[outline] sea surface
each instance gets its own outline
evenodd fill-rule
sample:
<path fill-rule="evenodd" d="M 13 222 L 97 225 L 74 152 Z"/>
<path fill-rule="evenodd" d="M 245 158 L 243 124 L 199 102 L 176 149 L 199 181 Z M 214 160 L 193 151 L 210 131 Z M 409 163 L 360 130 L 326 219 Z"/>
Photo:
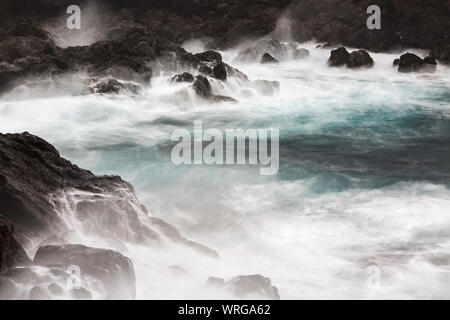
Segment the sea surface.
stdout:
<path fill-rule="evenodd" d="M 251 80 L 263 79 L 280 81 L 280 92 L 267 96 L 236 79 L 229 79 L 226 83 L 212 82 L 215 93 L 235 97 L 239 103 L 210 104 L 200 100 L 187 88 L 188 84 L 169 84 L 170 73 L 157 75 L 141 96 L 78 95 L 81 86 L 74 85 L 77 74 L 63 80 L 25 84 L 0 99 L 0 132 L 27 132 L 43 137 L 58 149 L 63 157 L 97 174 L 115 174 L 130 182 L 151 214 L 164 219 L 175 226 L 185 235 L 218 251 L 220 259 L 202 258 L 180 248 L 171 250 L 128 245 L 128 255 L 133 261 L 137 275 L 138 298 L 163 299 L 224 298 L 226 293 L 216 291 L 204 285 L 209 276 L 228 278 L 242 274 L 261 274 L 270 278 L 279 291 L 282 299 L 337 298 L 363 299 L 450 298 L 450 69 L 439 65 L 436 74 L 400 74 L 391 64 L 400 54 L 371 54 L 375 61 L 373 69 L 353 70 L 327 67 L 328 50 L 315 49 L 315 43 L 300 44 L 312 52 L 309 58 L 266 65 L 234 62 L 237 51 L 222 52 L 224 60 L 248 75 Z M 202 120 L 204 128 L 230 129 L 277 128 L 280 133 L 280 167 L 277 175 L 263 177 L 255 166 L 173 165 L 170 156 L 172 146 L 171 135 L 178 127 L 193 131 L 194 121 Z M 197 45 L 191 44 L 190 50 L 201 50 Z"/>

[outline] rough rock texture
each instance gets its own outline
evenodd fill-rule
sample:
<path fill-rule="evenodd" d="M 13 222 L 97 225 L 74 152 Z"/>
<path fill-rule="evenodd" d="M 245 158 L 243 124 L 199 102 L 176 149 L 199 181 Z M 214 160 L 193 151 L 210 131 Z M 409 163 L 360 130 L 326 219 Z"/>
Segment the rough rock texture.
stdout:
<path fill-rule="evenodd" d="M 128 82 L 122 82 L 115 79 L 96 79 L 94 78 L 89 81 L 90 84 L 88 86 L 89 90 L 93 93 L 128 93 L 137 94 L 141 91 L 141 87 L 137 84 Z"/>
<path fill-rule="evenodd" d="M 295 0 L 287 11 L 287 16 L 292 23 L 291 30 L 295 40 L 304 41 L 315 39 L 319 41 L 359 48 L 363 48 L 373 51 L 378 51 L 414 47 L 433 49 L 433 54 L 443 62 L 448 55 L 450 42 L 450 21 L 449 17 L 450 7 L 450 1 L 434 0 L 427 1 L 415 0 L 382 0 L 374 2 L 370 0 Z M 381 7 L 381 30 L 369 30 L 365 24 L 369 15 L 365 12 L 369 6 L 375 4 Z"/>
<path fill-rule="evenodd" d="M 82 245 L 67 245 L 63 246 L 44 246 L 39 248 L 34 258 L 33 264 L 48 267 L 59 267 L 64 270 L 73 265 L 79 266 L 82 278 L 86 276 L 95 278 L 101 281 L 107 293 L 107 298 L 112 299 L 134 299 L 136 295 L 136 280 L 133 266 L 130 259 L 117 252 L 110 250 L 90 248 Z"/>
<path fill-rule="evenodd" d="M 271 280 L 267 278 L 260 275 L 241 275 L 230 279 L 232 280 L 226 281 L 222 278 L 212 277 L 208 278 L 207 283 L 209 285 L 216 288 L 229 291 L 239 298 L 244 299 L 266 299 L 279 300 L 280 296 L 277 287 L 273 286 Z"/>
<path fill-rule="evenodd" d="M 427 57 L 423 59 L 416 55 L 411 53 L 406 53 L 401 56 L 398 61 L 398 71 L 403 73 L 418 72 L 427 72 L 432 73 L 436 71 L 437 64 L 436 60 L 432 57 Z M 394 63 L 395 66 L 395 60 Z"/>
<path fill-rule="evenodd" d="M 198 96 L 208 100 L 209 101 L 214 103 L 221 102 L 233 102 L 237 101 L 233 98 L 225 96 L 217 95 L 213 94 L 211 85 L 209 81 L 205 76 L 199 75 L 195 77 L 195 80 L 193 84 L 193 88 L 195 92 Z"/>
<path fill-rule="evenodd" d="M 349 68 L 372 67 L 374 63 L 373 59 L 370 56 L 365 50 L 360 50 L 354 51 L 350 53 L 343 47 L 339 48 L 331 51 L 331 54 L 328 63 L 331 66 L 336 67 L 345 65 Z"/>
<path fill-rule="evenodd" d="M 22 247 L 17 241 L 14 236 L 14 226 L 4 217 L 0 213 L 0 273 L 10 268 L 14 267 L 18 265 L 27 265 L 31 262 L 26 253 Z"/>
<path fill-rule="evenodd" d="M 328 63 L 331 66 L 337 66 L 335 67 L 346 65 L 348 64 L 350 54 L 347 50 L 346 48 L 342 47 L 339 48 L 331 51 L 331 54 Z"/>
<path fill-rule="evenodd" d="M 91 234 L 114 241 L 121 241 L 140 242 L 157 240 L 161 235 L 153 229 L 151 219 L 146 209 L 138 200 L 131 185 L 117 176 L 96 176 L 90 172 L 79 168 L 61 157 L 55 148 L 42 139 L 28 133 L 20 134 L 0 134 L 0 210 L 17 228 L 26 233 L 33 233 L 43 237 L 61 234 L 68 231 L 68 227 L 63 220 L 64 214 L 75 218 L 81 225 L 85 234 Z M 186 245 L 202 252 L 216 252 L 201 245 L 177 236 L 172 239 L 164 233 L 171 241 Z"/>
<path fill-rule="evenodd" d="M 358 50 L 352 52 L 349 57 L 349 62 L 348 60 L 347 66 L 350 68 L 369 67 L 373 66 L 374 62 L 370 55 L 364 50 Z"/>
<path fill-rule="evenodd" d="M 104 32 L 109 36 L 123 35 L 122 30 L 129 30 L 137 26 L 144 26 L 156 34 L 164 35 L 164 37 L 179 44 L 193 38 L 209 37 L 215 45 L 227 45 L 237 43 L 241 40 L 265 35 L 275 29 L 279 17 L 291 0 L 264 1 L 256 0 L 243 0 L 239 1 L 231 0 L 186 0 L 182 1 L 174 0 L 97 0 L 91 1 L 83 0 L 67 1 L 37 0 L 33 1 L 19 0 L 13 2 L 6 0 L 0 0 L 0 20 L 7 20 L 12 16 L 32 17 L 39 20 L 59 17 L 64 14 L 67 7 L 72 4 L 80 4 L 82 12 L 85 8 L 92 8 L 92 3 L 96 3 L 96 8 L 102 11 L 101 19 L 90 18 L 98 25 L 92 27 L 89 19 L 86 28 L 91 32 L 95 34 L 99 28 L 108 31 Z"/>

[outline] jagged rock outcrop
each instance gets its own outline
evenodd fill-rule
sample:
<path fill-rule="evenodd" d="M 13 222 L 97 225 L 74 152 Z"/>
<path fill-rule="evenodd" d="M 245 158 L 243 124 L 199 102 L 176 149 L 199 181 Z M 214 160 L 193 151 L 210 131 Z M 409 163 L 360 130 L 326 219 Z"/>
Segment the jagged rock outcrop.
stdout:
<path fill-rule="evenodd" d="M 208 100 L 208 101 L 216 103 L 217 102 L 235 102 L 237 101 L 233 98 L 225 96 L 217 95 L 213 94 L 211 85 L 209 81 L 205 76 L 199 75 L 198 76 L 197 75 L 193 84 L 193 89 L 198 96 Z"/>
<path fill-rule="evenodd" d="M 416 55 L 411 53 L 404 53 L 398 60 L 398 71 L 404 73 L 417 72 L 421 72 L 432 73 L 436 71 L 437 65 L 436 60 L 432 57 L 427 57 L 423 59 Z M 395 60 L 394 63 L 395 66 Z"/>
<path fill-rule="evenodd" d="M 237 297 L 243 299 L 264 299 L 279 300 L 280 296 L 277 287 L 273 286 L 270 279 L 260 275 L 241 275 L 231 279 L 228 282 L 221 278 L 213 277 L 208 278 L 207 283 L 209 286 L 228 291 L 232 293 Z"/>
<path fill-rule="evenodd" d="M 450 44 L 450 20 L 448 16 L 450 5 L 449 1 L 433 0 L 428 1 L 414 0 L 380 0 L 375 3 L 370 0 L 295 0 L 286 11 L 286 17 L 291 23 L 291 32 L 295 40 L 300 42 L 315 39 L 321 42 L 328 42 L 332 44 L 339 44 L 351 47 L 362 48 L 375 52 L 414 47 L 429 49 L 433 50 L 432 55 L 444 62 L 448 56 L 448 48 Z M 381 30 L 371 30 L 366 26 L 366 22 L 370 15 L 366 13 L 369 5 L 378 5 L 381 9 Z"/>
<path fill-rule="evenodd" d="M 96 176 L 89 171 L 81 169 L 61 157 L 54 147 L 42 139 L 28 133 L 20 134 L 0 134 L 0 210 L 15 226 L 23 232 L 32 234 L 43 240 L 52 236 L 64 234 L 71 228 L 63 219 L 69 217 L 76 219 L 86 234 L 96 236 L 106 240 L 135 242 L 156 241 L 162 237 L 211 255 L 218 256 L 215 251 L 177 235 L 171 239 L 174 232 L 158 232 L 160 224 L 152 225 L 152 221 L 146 209 L 138 200 L 131 185 L 117 176 Z"/>
<path fill-rule="evenodd" d="M 12 268 L 18 265 L 27 265 L 31 262 L 22 246 L 17 241 L 14 236 L 14 227 L 0 212 L 0 273 L 10 268 Z"/>

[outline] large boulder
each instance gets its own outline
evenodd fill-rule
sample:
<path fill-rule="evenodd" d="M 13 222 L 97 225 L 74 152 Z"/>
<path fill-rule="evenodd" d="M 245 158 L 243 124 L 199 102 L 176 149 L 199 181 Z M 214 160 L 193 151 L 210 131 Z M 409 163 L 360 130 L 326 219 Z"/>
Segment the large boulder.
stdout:
<path fill-rule="evenodd" d="M 373 66 L 374 62 L 370 55 L 364 50 L 356 50 L 358 51 L 354 51 L 350 54 L 349 59 L 347 65 L 350 68 L 369 67 Z"/>
<path fill-rule="evenodd" d="M 20 265 L 27 265 L 31 262 L 23 248 L 14 237 L 14 227 L 5 217 L 0 214 L 0 273 L 10 268 Z"/>
<path fill-rule="evenodd" d="M 66 245 L 64 246 L 44 246 L 39 248 L 33 260 L 34 265 L 38 265 L 46 267 L 57 267 L 65 270 L 72 266 L 76 266 L 80 268 L 80 272 L 81 280 L 86 277 L 98 279 L 102 284 L 105 290 L 105 298 L 110 299 L 135 299 L 136 295 L 136 281 L 134 269 L 130 259 L 117 252 L 111 250 L 91 248 L 80 245 Z"/>
<path fill-rule="evenodd" d="M 235 102 L 237 101 L 233 98 L 225 96 L 217 95 L 213 94 L 211 85 L 209 81 L 206 77 L 202 75 L 201 75 L 196 76 L 196 77 L 192 87 L 196 94 L 200 97 L 209 101 L 210 102 L 214 103 L 223 102 Z"/>
<path fill-rule="evenodd" d="M 435 72 L 437 65 L 436 60 L 432 57 L 427 57 L 423 59 L 416 55 L 411 53 L 405 53 L 399 58 L 398 67 L 398 71 L 403 73 L 420 72 L 424 72 L 431 73 Z"/>
<path fill-rule="evenodd" d="M 331 51 L 331 55 L 327 63 L 331 66 L 336 67 L 340 66 L 347 65 L 347 64 L 349 60 L 350 54 L 347 50 L 347 49 L 343 47 L 338 47 L 340 48 Z"/>
<path fill-rule="evenodd" d="M 33 235 L 35 241 L 43 240 L 52 235 L 59 235 L 75 228 L 75 225 L 68 225 L 66 221 L 74 221 L 79 231 L 88 235 L 115 242 L 122 241 L 140 243 L 157 241 L 163 237 L 174 243 L 178 243 L 204 253 L 206 248 L 187 239 L 176 236 L 171 237 L 174 233 L 159 232 L 160 224 L 153 223 L 147 210 L 139 201 L 132 186 L 117 176 L 96 176 L 89 171 L 81 169 L 61 157 L 54 147 L 42 139 L 26 132 L 21 134 L 0 134 L 0 211 L 22 232 Z"/>
<path fill-rule="evenodd" d="M 346 66 L 349 68 L 372 67 L 374 62 L 370 55 L 364 50 L 359 50 L 349 53 L 346 48 L 340 47 L 336 49 L 331 51 L 331 55 L 328 61 L 329 66 L 336 67 L 342 66 Z"/>

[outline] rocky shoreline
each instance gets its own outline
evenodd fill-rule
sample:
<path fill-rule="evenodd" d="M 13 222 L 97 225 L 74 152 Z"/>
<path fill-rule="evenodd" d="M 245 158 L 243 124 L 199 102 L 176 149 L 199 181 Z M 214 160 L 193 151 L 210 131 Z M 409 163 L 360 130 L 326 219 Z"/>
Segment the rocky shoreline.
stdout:
<path fill-rule="evenodd" d="M 250 79 L 247 75 L 226 62 L 217 50 L 230 48 L 245 40 L 251 40 L 239 53 L 235 61 L 274 64 L 287 59 L 306 59 L 312 54 L 297 43 L 312 40 L 322 42 L 321 49 L 330 51 L 329 67 L 370 68 L 376 63 L 367 51 L 388 51 L 402 52 L 409 47 L 427 49 L 431 54 L 423 58 L 406 52 L 392 63 L 401 72 L 434 72 L 438 64 L 450 64 L 450 4 L 443 1 L 381 1 L 384 28 L 378 31 L 368 30 L 365 25 L 367 17 L 365 10 L 371 1 L 306 0 L 182 1 L 102 1 L 75 1 L 81 8 L 94 13 L 86 18 L 86 31 L 92 35 L 92 44 L 63 46 L 69 35 L 62 25 L 65 10 L 73 1 L 28 0 L 0 1 L 0 95 L 20 85 L 27 79 L 56 79 L 71 74 L 83 74 L 84 94 L 139 94 L 143 87 L 151 85 L 152 77 L 169 72 L 171 85 L 187 84 L 195 95 L 209 103 L 236 103 L 235 97 L 221 95 L 213 90 L 212 82 L 222 83 L 233 78 L 265 95 L 270 95 L 279 90 L 280 84 L 275 81 Z M 78 299 L 136 299 L 136 277 L 133 265 L 123 249 L 125 243 L 154 244 L 162 245 L 165 241 L 204 256 L 218 258 L 216 251 L 186 238 L 173 226 L 151 215 L 138 199 L 132 186 L 117 176 L 96 176 L 62 158 L 54 147 L 42 139 L 26 132 L 19 134 L 0 134 L 0 299 L 18 298 L 41 299 L 67 297 Z M 268 299 L 280 299 L 278 289 L 265 277 L 254 275 L 230 279 L 210 278 L 207 284 L 222 290 L 228 290 L 242 297 L 255 292 Z M 79 245 L 71 219 L 76 221 L 86 235 L 96 237 L 109 243 L 109 248 L 103 249 Z M 73 265 L 80 266 L 89 279 L 84 286 L 67 289 L 65 284 L 72 277 L 68 269 Z M 198 53 L 190 53 L 182 47 L 184 41 L 203 38 L 208 50 Z M 344 46 L 360 49 L 349 52 Z"/>

